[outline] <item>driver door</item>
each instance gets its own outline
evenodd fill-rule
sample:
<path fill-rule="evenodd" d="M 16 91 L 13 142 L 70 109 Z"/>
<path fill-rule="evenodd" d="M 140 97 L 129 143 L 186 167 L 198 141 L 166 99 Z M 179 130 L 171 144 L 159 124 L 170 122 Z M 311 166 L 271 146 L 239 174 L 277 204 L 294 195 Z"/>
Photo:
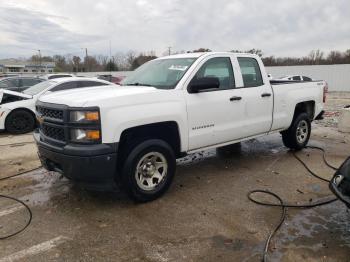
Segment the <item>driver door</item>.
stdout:
<path fill-rule="evenodd" d="M 192 78 L 211 77 L 217 77 L 220 83 L 219 88 L 204 90 L 197 93 L 189 93 L 188 90 L 185 92 L 187 107 L 189 135 L 189 151 L 198 149 L 222 143 L 231 141 L 240 136 L 241 131 L 237 129 L 244 114 L 244 108 L 241 102 L 241 89 L 235 89 L 235 79 L 230 56 L 221 56 L 217 57 L 209 57 L 201 63 L 200 67 Z"/>

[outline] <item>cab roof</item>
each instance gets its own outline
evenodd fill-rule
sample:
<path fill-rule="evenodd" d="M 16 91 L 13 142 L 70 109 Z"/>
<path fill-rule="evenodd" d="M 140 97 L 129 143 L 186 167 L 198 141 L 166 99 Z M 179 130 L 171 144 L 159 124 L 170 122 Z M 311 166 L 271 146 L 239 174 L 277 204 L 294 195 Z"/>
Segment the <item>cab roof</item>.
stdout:
<path fill-rule="evenodd" d="M 236 54 L 243 55 L 256 56 L 255 54 L 247 53 L 228 52 L 227 52 L 196 52 L 192 53 L 186 53 L 173 55 L 161 57 L 157 59 L 161 59 L 178 58 L 197 58 L 202 56 L 217 55 L 223 55 Z"/>

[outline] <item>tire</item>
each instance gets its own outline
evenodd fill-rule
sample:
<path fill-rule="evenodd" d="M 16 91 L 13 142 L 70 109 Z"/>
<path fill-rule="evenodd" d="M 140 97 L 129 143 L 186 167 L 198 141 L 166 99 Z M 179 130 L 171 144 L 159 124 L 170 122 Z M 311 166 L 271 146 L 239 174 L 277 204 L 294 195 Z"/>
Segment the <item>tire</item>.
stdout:
<path fill-rule="evenodd" d="M 164 194 L 170 186 L 174 176 L 176 168 L 176 160 L 174 152 L 170 145 L 163 140 L 155 139 L 150 139 L 139 143 L 130 150 L 123 165 L 121 177 L 123 187 L 131 198 L 138 202 L 145 202 L 153 200 Z"/>
<path fill-rule="evenodd" d="M 285 146 L 291 149 L 298 150 L 300 150 L 304 148 L 307 144 L 309 140 L 311 133 L 311 122 L 308 116 L 309 115 L 305 113 L 301 113 L 294 119 L 291 125 L 288 130 L 281 132 L 282 136 L 282 140 Z"/>
<path fill-rule="evenodd" d="M 14 134 L 22 134 L 27 133 L 31 131 L 35 128 L 35 120 L 33 116 L 30 112 L 23 110 L 16 110 L 9 114 L 6 119 L 5 124 L 5 128 L 7 132 Z"/>

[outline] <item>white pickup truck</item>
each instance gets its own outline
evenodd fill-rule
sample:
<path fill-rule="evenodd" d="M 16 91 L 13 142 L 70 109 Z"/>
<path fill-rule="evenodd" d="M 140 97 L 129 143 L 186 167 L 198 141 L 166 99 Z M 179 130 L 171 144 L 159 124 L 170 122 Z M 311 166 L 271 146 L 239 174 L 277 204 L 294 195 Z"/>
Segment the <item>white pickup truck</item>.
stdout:
<path fill-rule="evenodd" d="M 301 82 L 269 81 L 263 63 L 258 56 L 250 54 L 239 54 L 224 52 L 211 52 L 209 53 L 192 53 L 163 57 L 150 61 L 140 67 L 122 82 L 123 87 L 117 88 L 109 86 L 96 88 L 92 87 L 81 90 L 72 90 L 41 96 L 36 105 L 37 117 L 41 126 L 34 134 L 42 164 L 49 170 L 61 172 L 65 176 L 88 187 L 102 189 L 121 185 L 136 201 L 150 201 L 162 195 L 169 187 L 175 173 L 176 159 L 193 152 L 219 147 L 281 131 L 284 145 L 295 150 L 302 149 L 308 142 L 311 131 L 311 123 L 314 119 L 322 117 L 327 86 L 324 81 Z"/>

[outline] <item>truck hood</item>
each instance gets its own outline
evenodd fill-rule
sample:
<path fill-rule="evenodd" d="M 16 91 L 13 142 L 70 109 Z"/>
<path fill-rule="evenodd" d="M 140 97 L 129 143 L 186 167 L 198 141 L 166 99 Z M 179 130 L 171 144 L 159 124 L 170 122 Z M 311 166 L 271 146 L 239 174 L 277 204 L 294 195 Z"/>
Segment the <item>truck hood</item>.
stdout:
<path fill-rule="evenodd" d="M 9 102 L 14 102 L 27 99 L 31 99 L 33 97 L 30 95 L 24 94 L 19 92 L 7 90 L 5 89 L 0 89 L 0 105 L 2 104 L 11 103 Z"/>
<path fill-rule="evenodd" d="M 58 104 L 62 104 L 75 107 L 81 107 L 85 106 L 90 105 L 98 106 L 100 101 L 118 98 L 118 97 L 123 98 L 131 96 L 140 95 L 151 93 L 154 93 L 161 90 L 159 90 L 153 87 L 139 86 L 107 86 L 103 87 L 95 87 L 80 89 L 76 89 L 64 91 L 54 92 L 48 92 L 43 95 L 39 98 L 39 101 L 44 102 Z"/>

